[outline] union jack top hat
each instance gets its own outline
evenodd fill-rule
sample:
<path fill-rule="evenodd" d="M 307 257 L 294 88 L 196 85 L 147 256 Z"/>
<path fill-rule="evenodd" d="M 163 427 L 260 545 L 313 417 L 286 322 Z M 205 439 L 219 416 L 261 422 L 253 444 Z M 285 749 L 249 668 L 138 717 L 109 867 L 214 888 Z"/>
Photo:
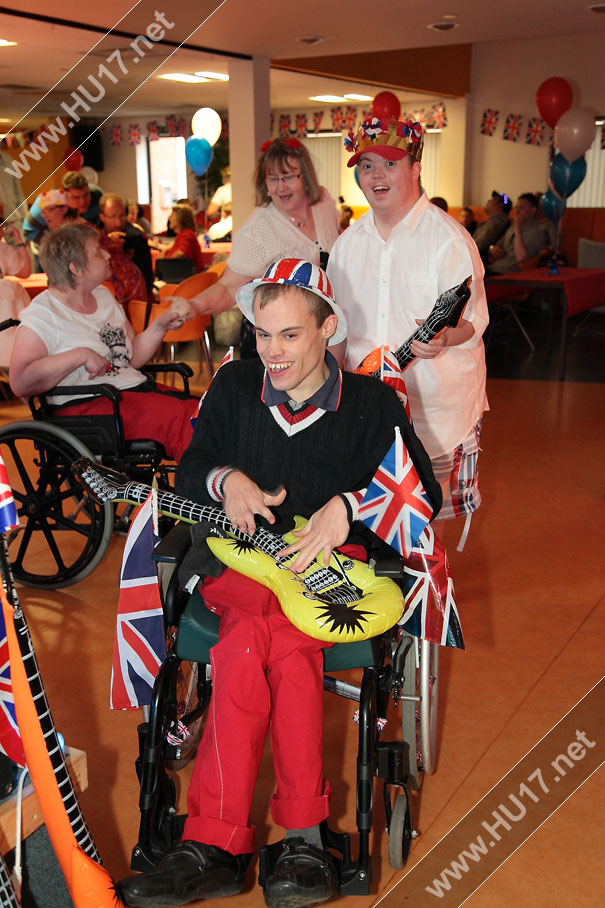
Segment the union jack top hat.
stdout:
<path fill-rule="evenodd" d="M 286 258 L 277 261 L 269 266 L 262 278 L 253 280 L 243 285 L 236 293 L 236 303 L 244 315 L 251 323 L 255 325 L 253 307 L 254 293 L 259 286 L 280 284 L 292 286 L 312 292 L 327 302 L 337 316 L 338 320 L 336 331 L 328 341 L 329 346 L 337 345 L 347 337 L 347 323 L 344 315 L 334 298 L 331 282 L 323 270 L 318 266 L 302 259 L 294 258 Z"/>

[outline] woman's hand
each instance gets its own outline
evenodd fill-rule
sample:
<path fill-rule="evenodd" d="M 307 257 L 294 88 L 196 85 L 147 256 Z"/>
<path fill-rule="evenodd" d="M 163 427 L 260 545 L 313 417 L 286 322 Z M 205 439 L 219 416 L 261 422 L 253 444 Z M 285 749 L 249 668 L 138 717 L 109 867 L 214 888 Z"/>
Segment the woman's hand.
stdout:
<path fill-rule="evenodd" d="M 350 528 L 345 504 L 340 496 L 334 496 L 319 510 L 312 515 L 303 529 L 298 531 L 293 531 L 293 535 L 298 537 L 297 541 L 277 553 L 278 557 L 284 557 L 296 552 L 300 553 L 290 566 L 291 571 L 298 573 L 303 572 L 320 552 L 323 552 L 323 563 L 326 567 L 331 557 L 332 550 L 345 542 L 349 534 Z"/>
<path fill-rule="evenodd" d="M 151 323 L 156 325 L 165 333 L 170 330 L 175 330 L 181 327 L 186 322 L 192 319 L 195 314 L 191 305 L 185 298 L 179 297 L 170 297 L 172 304 L 169 309 L 163 312 Z"/>
<path fill-rule="evenodd" d="M 80 350 L 82 354 L 82 360 L 81 364 L 87 371 L 89 379 L 93 379 L 111 372 L 112 368 L 111 364 L 108 360 L 89 348 L 82 347 Z"/>

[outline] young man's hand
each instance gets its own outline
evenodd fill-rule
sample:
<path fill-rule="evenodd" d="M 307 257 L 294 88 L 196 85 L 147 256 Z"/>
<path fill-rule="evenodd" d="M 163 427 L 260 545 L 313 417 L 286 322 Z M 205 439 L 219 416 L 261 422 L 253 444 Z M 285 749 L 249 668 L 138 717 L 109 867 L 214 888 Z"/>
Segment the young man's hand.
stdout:
<path fill-rule="evenodd" d="M 323 552 L 323 564 L 328 565 L 332 550 L 345 542 L 349 534 L 350 528 L 345 504 L 339 496 L 334 496 L 319 510 L 312 515 L 303 529 L 293 533 L 298 537 L 296 542 L 277 553 L 279 557 L 286 556 L 298 552 L 298 557 L 290 564 L 290 569 L 297 573 L 303 572 L 319 554 Z"/>
<path fill-rule="evenodd" d="M 223 507 L 234 528 L 247 533 L 252 534 L 256 531 L 255 514 L 261 515 L 271 524 L 275 522 L 275 518 L 270 509 L 282 503 L 286 495 L 286 490 L 282 488 L 274 493 L 265 492 L 252 480 L 239 470 L 234 470 L 224 479 L 223 490 L 224 498 Z"/>

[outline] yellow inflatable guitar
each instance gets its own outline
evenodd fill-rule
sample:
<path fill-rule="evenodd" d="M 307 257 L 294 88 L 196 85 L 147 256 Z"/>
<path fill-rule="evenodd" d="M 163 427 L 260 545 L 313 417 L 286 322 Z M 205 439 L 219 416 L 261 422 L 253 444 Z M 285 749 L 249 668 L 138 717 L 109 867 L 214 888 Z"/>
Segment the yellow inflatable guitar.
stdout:
<path fill-rule="evenodd" d="M 393 626 L 403 614 L 404 601 L 401 589 L 390 579 L 376 576 L 370 566 L 334 551 L 327 567 L 315 560 L 301 575 L 288 569 L 295 556 L 278 558 L 277 553 L 296 539 L 290 532 L 282 536 L 259 526 L 253 536 L 233 529 L 225 512 L 220 508 L 201 505 L 168 492 L 158 491 L 158 511 L 193 524 L 202 521 L 215 524 L 227 533 L 226 537 L 208 537 L 207 542 L 216 557 L 228 566 L 271 589 L 277 597 L 286 616 L 299 629 L 310 636 L 330 643 L 358 641 L 378 635 Z M 97 501 L 144 503 L 151 490 L 149 486 L 131 481 L 124 475 L 100 466 L 82 457 L 73 466 L 74 475 Z M 301 529 L 308 521 L 296 516 L 294 529 Z"/>

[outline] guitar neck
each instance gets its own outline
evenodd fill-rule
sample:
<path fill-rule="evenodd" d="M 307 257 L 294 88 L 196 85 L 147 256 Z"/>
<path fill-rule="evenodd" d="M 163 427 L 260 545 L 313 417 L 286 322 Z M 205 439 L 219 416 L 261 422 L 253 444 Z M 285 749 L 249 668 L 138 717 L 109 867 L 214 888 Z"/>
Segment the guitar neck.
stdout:
<path fill-rule="evenodd" d="M 226 514 L 221 508 L 199 504 L 170 492 L 157 491 L 158 510 L 163 514 L 181 519 L 189 523 L 208 522 L 217 525 L 239 539 L 251 543 L 258 548 L 275 559 L 279 551 L 284 548 L 284 541 L 280 536 L 267 530 L 262 527 L 258 527 L 253 535 L 235 529 Z M 124 491 L 124 500 L 143 503 L 149 495 L 150 487 L 142 484 L 131 482 L 126 484 Z"/>

